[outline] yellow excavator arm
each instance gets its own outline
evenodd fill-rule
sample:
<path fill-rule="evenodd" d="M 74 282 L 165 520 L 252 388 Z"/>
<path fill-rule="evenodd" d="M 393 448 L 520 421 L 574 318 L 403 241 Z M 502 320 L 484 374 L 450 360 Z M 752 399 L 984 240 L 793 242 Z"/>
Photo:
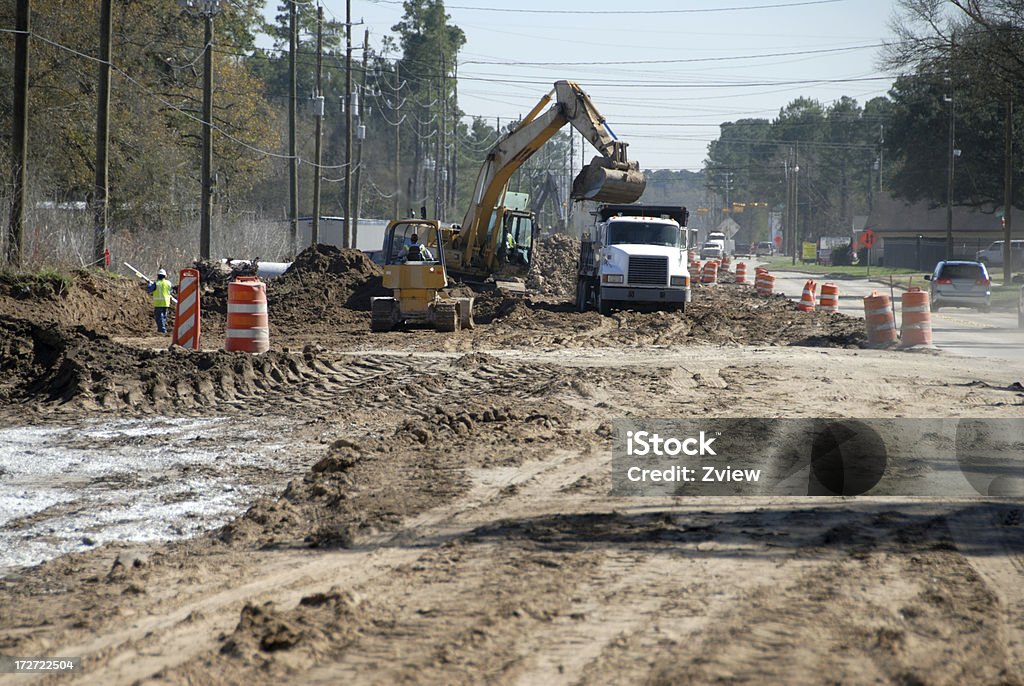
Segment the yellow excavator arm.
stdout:
<path fill-rule="evenodd" d="M 564 126 L 571 123 L 600 153 L 574 180 L 571 196 L 574 200 L 589 200 L 612 203 L 626 203 L 635 201 L 643 194 L 645 179 L 636 162 L 629 162 L 626 155 L 627 144 L 616 138 L 589 97 L 575 82 L 560 80 L 555 83 L 553 88 L 490 152 L 479 173 L 470 206 L 462 223 L 461 263 L 465 266 L 475 264 L 486 269 L 493 267 L 501 231 L 498 222 L 488 239 L 488 231 L 491 217 L 513 173 Z M 480 255 L 483 260 L 474 260 L 474 255 Z M 553 99 L 555 103 L 545 111 Z"/>

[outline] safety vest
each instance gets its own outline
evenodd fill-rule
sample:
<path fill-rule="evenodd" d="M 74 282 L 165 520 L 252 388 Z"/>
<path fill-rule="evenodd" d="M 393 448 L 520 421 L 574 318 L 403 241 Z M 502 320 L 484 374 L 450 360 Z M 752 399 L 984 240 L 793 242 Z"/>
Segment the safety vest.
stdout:
<path fill-rule="evenodd" d="M 155 288 L 153 292 L 153 307 L 170 307 L 171 303 L 171 292 L 172 286 L 168 279 L 158 279 L 154 284 Z"/>

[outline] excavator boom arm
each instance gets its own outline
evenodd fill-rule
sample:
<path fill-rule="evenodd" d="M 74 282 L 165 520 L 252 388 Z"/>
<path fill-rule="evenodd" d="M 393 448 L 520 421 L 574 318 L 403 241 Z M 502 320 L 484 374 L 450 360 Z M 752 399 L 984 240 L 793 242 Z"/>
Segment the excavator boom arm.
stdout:
<path fill-rule="evenodd" d="M 636 163 L 629 163 L 626 157 L 627 144 L 616 139 L 588 95 L 574 82 L 561 80 L 555 83 L 553 91 L 544 97 L 513 131 L 498 142 L 489 154 L 478 176 L 472 201 L 462 224 L 465 240 L 463 261 L 467 265 L 480 247 L 484 248 L 484 264 L 492 265 L 499 238 L 500 227 L 496 227 L 490 241 L 486 240 L 490 218 L 513 173 L 518 169 L 566 124 L 572 124 L 602 155 L 582 170 L 573 185 L 573 199 L 587 199 L 604 202 L 632 202 L 639 198 L 644 189 L 645 180 Z M 553 95 L 557 102 L 544 112 Z"/>

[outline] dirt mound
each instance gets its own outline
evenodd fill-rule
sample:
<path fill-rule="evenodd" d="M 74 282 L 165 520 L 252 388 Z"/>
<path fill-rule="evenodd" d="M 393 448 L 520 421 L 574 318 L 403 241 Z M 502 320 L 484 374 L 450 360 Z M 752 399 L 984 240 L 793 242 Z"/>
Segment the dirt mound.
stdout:
<path fill-rule="evenodd" d="M 39 323 L 51 323 L 71 327 L 81 325 L 99 333 L 111 335 L 145 335 L 153 330 L 151 298 L 142 288 L 144 284 L 140 281 L 109 273 L 89 270 L 78 270 L 65 274 L 0 274 L 0 314 L 29 320 Z"/>
<path fill-rule="evenodd" d="M 211 408 L 221 411 L 229 411 L 270 395 L 294 392 L 297 386 L 307 382 L 322 382 L 335 371 L 318 360 L 314 349 L 308 349 L 301 354 L 272 351 L 259 356 L 221 351 L 193 353 L 177 347 L 166 350 L 149 350 L 125 346 L 82 326 L 71 328 L 53 324 L 41 324 L 0 314 L 0 404 L 28 403 L 40 406 L 64 405 L 85 410 L 129 411 L 142 413 Z"/>
<path fill-rule="evenodd" d="M 527 281 L 527 288 L 536 294 L 548 296 L 574 296 L 576 288 L 576 269 L 579 258 L 580 239 L 565 234 L 557 233 L 535 242 L 530 276 Z"/>
<path fill-rule="evenodd" d="M 290 316 L 298 322 L 304 321 L 308 322 L 325 313 L 325 309 L 340 306 L 356 310 L 369 311 L 371 296 L 390 294 L 382 285 L 382 269 L 363 252 L 356 250 L 342 249 L 323 244 L 305 249 L 284 274 L 268 284 L 268 300 L 273 308 L 285 316 Z"/>

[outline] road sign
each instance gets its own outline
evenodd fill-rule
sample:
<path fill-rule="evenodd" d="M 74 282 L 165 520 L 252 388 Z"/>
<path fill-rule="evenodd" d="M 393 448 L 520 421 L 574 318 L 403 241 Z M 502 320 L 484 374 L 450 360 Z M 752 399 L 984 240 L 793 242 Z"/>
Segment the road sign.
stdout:
<path fill-rule="evenodd" d="M 876 236 L 873 230 L 869 229 L 862 233 L 861 237 L 861 241 L 865 247 L 871 249 L 874 245 L 876 240 Z"/>

